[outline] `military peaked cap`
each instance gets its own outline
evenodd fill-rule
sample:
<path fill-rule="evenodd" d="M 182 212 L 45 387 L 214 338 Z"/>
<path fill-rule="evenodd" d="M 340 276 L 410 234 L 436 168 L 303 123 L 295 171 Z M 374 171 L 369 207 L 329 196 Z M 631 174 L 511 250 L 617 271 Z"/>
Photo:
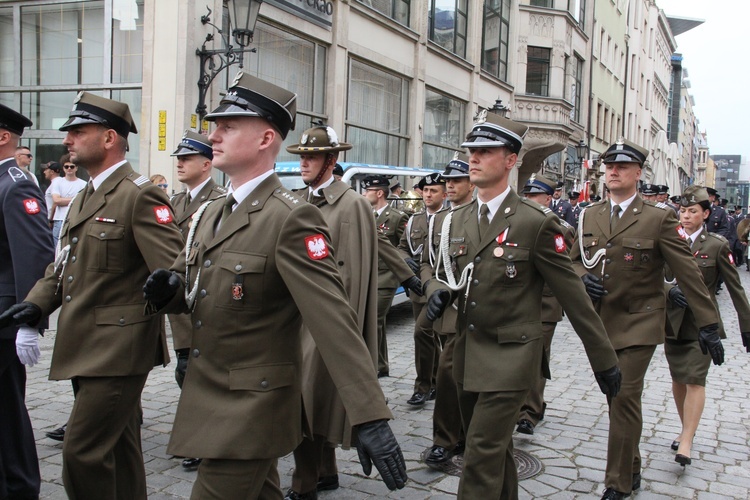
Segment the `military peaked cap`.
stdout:
<path fill-rule="evenodd" d="M 445 185 L 445 181 L 440 173 L 433 173 L 424 177 L 424 186 L 441 185 Z"/>
<path fill-rule="evenodd" d="M 70 113 L 67 121 L 58 130 L 65 131 L 75 126 L 89 124 L 98 124 L 110 129 L 116 130 L 117 134 L 127 139 L 129 133 L 137 133 L 137 129 L 127 104 L 95 95 L 88 92 L 81 91 L 74 101 L 74 106 Z"/>
<path fill-rule="evenodd" d="M 641 185 L 641 194 L 646 195 L 657 195 L 658 193 L 658 185 L 647 183 L 645 183 Z"/>
<path fill-rule="evenodd" d="M 464 178 L 469 177 L 469 171 L 468 156 L 462 153 L 456 152 L 452 160 L 447 165 L 445 170 L 442 174 L 442 177 L 446 179 L 453 178 Z"/>
<path fill-rule="evenodd" d="M 666 185 L 657 185 L 658 194 L 668 194 L 669 192 L 669 187 Z"/>
<path fill-rule="evenodd" d="M 364 188 L 367 189 L 375 188 L 379 189 L 388 190 L 389 188 L 389 183 L 388 179 L 384 176 L 380 175 L 372 175 L 364 178 L 362 182 Z"/>
<path fill-rule="evenodd" d="M 555 182 L 541 175 L 533 174 L 527 181 L 521 191 L 522 194 L 542 194 L 551 195 L 554 193 L 556 186 Z"/>
<path fill-rule="evenodd" d="M 243 116 L 250 117 L 261 117 L 267 121 L 280 132 L 281 136 L 285 139 L 289 131 L 295 128 L 297 94 L 240 71 L 236 76 L 217 108 L 210 113 L 206 115 L 206 119 L 211 121 L 221 117 Z"/>
<path fill-rule="evenodd" d="M 474 148 L 485 148 L 506 147 L 515 153 L 519 152 L 523 144 L 523 138 L 528 130 L 527 126 L 502 117 L 494 113 L 488 113 L 485 108 L 478 116 L 471 131 L 467 134 L 465 142 L 461 144 L 461 147 Z"/>
<path fill-rule="evenodd" d="M 601 157 L 603 163 L 636 163 L 642 167 L 648 156 L 648 151 L 645 149 L 630 141 L 620 138 L 617 142 L 609 147 Z"/>
<path fill-rule="evenodd" d="M 4 105 L 0 104 L 0 128 L 8 130 L 8 131 L 17 135 L 22 135 L 24 128 L 30 127 L 33 123 L 26 117 L 12 109 Z"/>
<path fill-rule="evenodd" d="M 211 160 L 213 159 L 212 143 L 208 140 L 207 136 L 201 134 L 188 129 L 185 131 L 182 139 L 176 150 L 173 152 L 171 156 L 201 155 Z"/>

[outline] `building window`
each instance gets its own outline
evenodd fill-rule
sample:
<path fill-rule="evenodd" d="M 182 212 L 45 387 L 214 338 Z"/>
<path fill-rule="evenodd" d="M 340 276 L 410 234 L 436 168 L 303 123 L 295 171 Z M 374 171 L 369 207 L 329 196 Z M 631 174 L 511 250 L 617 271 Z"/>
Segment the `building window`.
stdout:
<path fill-rule="evenodd" d="M 410 6 L 411 0 L 357 0 L 360 2 L 378 11 L 400 23 L 406 26 L 409 26 L 410 16 Z"/>
<path fill-rule="evenodd" d="M 347 160 L 387 165 L 405 165 L 408 142 L 407 136 L 408 86 L 406 79 L 356 60 L 350 60 L 349 75 L 349 87 L 347 97 L 347 141 L 357 146 L 347 156 Z"/>
<path fill-rule="evenodd" d="M 143 0 L 127 2 L 124 9 L 107 9 L 104 0 L 59 2 L 20 2 L 14 7 L 0 8 L 0 102 L 21 112 L 35 123 L 24 135 L 22 144 L 30 147 L 37 163 L 34 167 L 38 176 L 41 163 L 57 159 L 67 151 L 61 143 L 64 133 L 57 129 L 66 121 L 76 95 L 83 90 L 105 97 L 128 103 L 135 122 L 140 124 L 143 57 Z M 138 137 L 130 140 L 130 149 L 127 158 L 137 171 L 139 167 Z M 21 44 L 13 43 L 20 38 Z"/>
<path fill-rule="evenodd" d="M 585 30 L 585 18 L 586 0 L 579 0 L 579 5 L 578 16 L 577 20 L 579 24 L 579 27 L 583 30 Z"/>
<path fill-rule="evenodd" d="M 574 78 L 575 78 L 573 90 L 573 119 L 577 122 L 581 122 L 582 95 L 583 85 L 583 81 L 584 61 L 577 56 L 575 58 Z"/>
<path fill-rule="evenodd" d="M 432 168 L 442 168 L 452 159 L 455 152 L 460 150 L 458 146 L 464 137 L 464 125 L 465 103 L 432 90 L 426 88 L 426 96 L 424 126 L 423 151 L 422 166 Z"/>
<path fill-rule="evenodd" d="M 430 0 L 430 9 L 428 15 L 428 35 L 430 40 L 461 57 L 465 57 L 466 51 L 467 16 L 468 0 Z"/>
<path fill-rule="evenodd" d="M 552 8 L 553 6 L 553 0 L 530 0 L 530 5 L 534 6 Z"/>
<path fill-rule="evenodd" d="M 528 94 L 543 96 L 548 96 L 550 60 L 551 49 L 538 47 L 528 47 L 527 52 L 526 92 Z"/>
<path fill-rule="evenodd" d="M 310 127 L 314 119 L 325 119 L 325 74 L 327 51 L 326 47 L 284 31 L 268 24 L 258 23 L 254 36 L 253 46 L 257 48 L 257 54 L 245 59 L 248 72 L 260 78 L 297 94 L 297 107 L 296 130 L 301 132 Z M 298 143 L 299 134 L 292 133 L 287 136 L 277 161 L 287 161 L 297 159 L 297 156 L 286 152 L 286 146 Z"/>
<path fill-rule="evenodd" d="M 482 57 L 481 66 L 483 70 L 502 80 L 507 80 L 508 47 L 510 11 L 510 0 L 485 0 L 483 16 L 482 51 Z"/>

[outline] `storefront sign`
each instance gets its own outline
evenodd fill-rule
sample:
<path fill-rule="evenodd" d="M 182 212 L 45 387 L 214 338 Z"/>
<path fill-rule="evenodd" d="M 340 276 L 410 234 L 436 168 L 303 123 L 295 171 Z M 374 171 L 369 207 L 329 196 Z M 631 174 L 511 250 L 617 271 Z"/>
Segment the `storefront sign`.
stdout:
<path fill-rule="evenodd" d="M 266 2 L 317 25 L 331 30 L 334 11 L 334 0 L 266 0 Z"/>

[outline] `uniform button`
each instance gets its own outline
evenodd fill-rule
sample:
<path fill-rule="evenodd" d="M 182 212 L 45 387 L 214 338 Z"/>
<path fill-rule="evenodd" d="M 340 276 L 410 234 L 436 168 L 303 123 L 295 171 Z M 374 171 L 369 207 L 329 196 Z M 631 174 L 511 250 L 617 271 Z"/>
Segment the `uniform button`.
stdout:
<path fill-rule="evenodd" d="M 210 260 L 206 260 L 204 263 L 204 267 L 207 268 L 209 268 L 211 266 L 211 262 Z"/>
<path fill-rule="evenodd" d="M 609 274 L 605 274 L 604 277 L 604 279 L 609 279 L 610 277 L 610 275 Z"/>
<path fill-rule="evenodd" d="M 611 248 L 612 246 L 612 244 L 611 243 L 607 243 L 606 246 L 606 248 Z"/>
<path fill-rule="evenodd" d="M 522 335 L 521 338 L 521 340 L 526 340 L 527 338 L 527 336 L 526 335 Z"/>
<path fill-rule="evenodd" d="M 482 257 L 478 256 L 476 257 L 474 262 L 477 263 L 481 262 L 481 258 Z"/>
<path fill-rule="evenodd" d="M 68 283 L 72 282 L 74 278 L 72 277 L 74 276 L 69 276 L 67 279 Z"/>
<path fill-rule="evenodd" d="M 201 320 L 197 320 L 194 324 L 194 326 L 196 329 L 200 329 L 202 327 L 202 323 Z"/>
<path fill-rule="evenodd" d="M 119 324 L 122 325 L 126 324 L 125 323 L 125 319 L 124 318 L 120 318 L 119 320 Z"/>
<path fill-rule="evenodd" d="M 238 272 L 242 270 L 242 265 L 239 265 L 239 264 L 235 266 L 235 271 L 239 271 Z"/>
<path fill-rule="evenodd" d="M 471 325 L 468 325 L 468 330 L 470 331 L 474 331 L 475 329 L 474 325 L 473 324 L 469 324 Z"/>
<path fill-rule="evenodd" d="M 106 236 L 106 233 L 105 232 L 101 232 L 100 234 L 100 238 L 101 236 L 102 238 Z"/>
<path fill-rule="evenodd" d="M 641 244 L 640 243 L 636 243 L 636 248 L 640 248 L 641 246 Z"/>
<path fill-rule="evenodd" d="M 343 266 L 344 264 L 344 262 L 343 261 L 339 261 L 338 264 L 339 266 Z"/>
<path fill-rule="evenodd" d="M 477 306 L 477 303 L 472 301 L 470 304 L 471 307 L 474 308 Z"/>
<path fill-rule="evenodd" d="M 606 289 L 604 292 L 604 295 L 608 295 L 608 291 Z"/>
<path fill-rule="evenodd" d="M 647 310 L 651 310 L 651 306 L 649 304 L 646 308 Z"/>
<path fill-rule="evenodd" d="M 478 285 L 479 284 L 479 280 L 478 279 L 474 279 L 473 282 L 474 285 Z"/>
<path fill-rule="evenodd" d="M 608 264 L 611 263 L 611 259 L 607 258 L 609 259 L 606 259 L 606 263 Z"/>
<path fill-rule="evenodd" d="M 507 257 L 508 260 L 513 260 L 514 256 L 511 254 L 510 253 Z"/>
<path fill-rule="evenodd" d="M 195 359 L 196 358 L 200 356 L 200 352 L 197 348 L 192 351 L 192 355 Z"/>
<path fill-rule="evenodd" d="M 78 237 L 73 237 L 71 240 L 72 243 L 75 244 L 79 241 Z"/>
<path fill-rule="evenodd" d="M 71 258 L 71 262 L 75 262 L 77 260 L 76 256 L 72 256 Z"/>
<path fill-rule="evenodd" d="M 65 301 L 68 302 L 70 302 L 72 299 L 70 295 L 69 295 L 65 297 Z"/>
<path fill-rule="evenodd" d="M 267 380 L 263 380 L 260 384 L 261 388 L 266 389 L 268 388 L 270 384 L 269 383 Z"/>
<path fill-rule="evenodd" d="M 200 295 L 202 299 L 203 298 L 206 297 L 207 293 L 205 289 L 204 289 L 200 291 Z"/>

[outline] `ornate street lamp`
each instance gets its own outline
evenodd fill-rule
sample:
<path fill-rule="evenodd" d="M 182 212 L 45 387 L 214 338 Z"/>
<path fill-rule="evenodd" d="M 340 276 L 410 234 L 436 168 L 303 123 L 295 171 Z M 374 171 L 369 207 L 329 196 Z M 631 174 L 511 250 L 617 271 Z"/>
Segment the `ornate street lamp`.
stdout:
<path fill-rule="evenodd" d="M 580 181 L 580 173 L 582 166 L 582 161 L 587 157 L 589 149 L 582 138 L 575 147 L 576 158 L 569 160 L 571 159 L 565 161 L 565 166 L 566 174 L 569 172 L 578 180 Z"/>
<path fill-rule="evenodd" d="M 495 102 L 492 108 L 489 109 L 489 111 L 502 117 L 507 118 L 510 111 L 510 107 L 503 104 L 501 99 L 499 97 Z"/>
<path fill-rule="evenodd" d="M 239 64 L 239 68 L 243 68 L 243 57 L 245 52 L 255 52 L 255 49 L 245 49 L 252 41 L 260 7 L 263 0 L 226 0 L 229 8 L 231 35 L 238 47 L 237 51 L 232 44 L 229 36 L 225 35 L 221 29 L 212 23 L 210 18 L 212 11 L 207 6 L 208 14 L 201 16 L 201 23 L 210 25 L 215 29 L 221 39 L 223 47 L 219 49 L 206 49 L 206 43 L 214 40 L 214 36 L 211 32 L 206 37 L 201 47 L 195 51 L 200 60 L 200 75 L 198 83 L 199 90 L 198 103 L 196 110 L 201 124 L 207 112 L 206 95 L 211 83 L 218 74 L 233 64 Z"/>

